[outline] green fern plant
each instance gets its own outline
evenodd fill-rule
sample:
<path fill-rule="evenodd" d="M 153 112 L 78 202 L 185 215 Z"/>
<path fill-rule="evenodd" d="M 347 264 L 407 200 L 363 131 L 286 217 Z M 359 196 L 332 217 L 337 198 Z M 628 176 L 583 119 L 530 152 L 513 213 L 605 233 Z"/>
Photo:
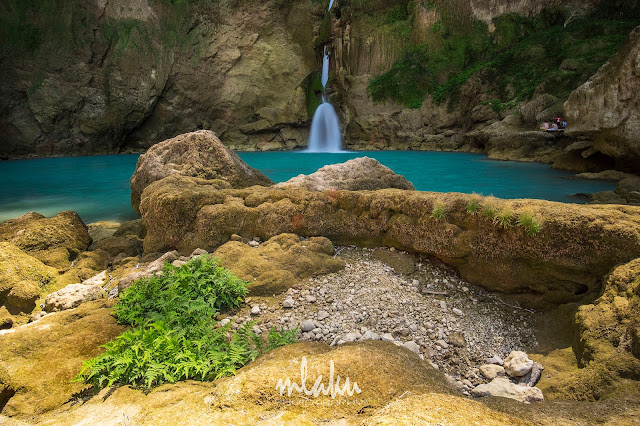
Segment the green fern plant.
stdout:
<path fill-rule="evenodd" d="M 529 213 L 521 213 L 518 217 L 517 221 L 517 225 L 525 229 L 526 233 L 531 236 L 538 234 L 541 230 L 542 226 L 539 220 Z"/>
<path fill-rule="evenodd" d="M 255 322 L 247 322 L 229 337 L 230 325 L 215 328 L 217 322 L 214 318 L 220 311 L 240 306 L 247 291 L 247 284 L 219 265 L 219 260 L 203 255 L 178 268 L 166 264 L 162 275 L 139 280 L 123 293 L 114 311 L 119 322 L 135 326 L 104 346 L 106 350 L 102 355 L 83 363 L 82 370 L 74 380 L 90 383 L 99 388 L 120 384 L 148 387 L 189 379 L 206 381 L 233 374 L 240 367 L 253 360 L 263 352 L 295 341 L 296 330 L 278 332 L 272 329 L 268 336 L 266 348 L 261 337 L 251 330 Z"/>
<path fill-rule="evenodd" d="M 505 229 L 512 225 L 513 214 L 510 210 L 506 209 L 502 209 L 496 213 L 493 218 L 493 223 Z"/>
<path fill-rule="evenodd" d="M 446 214 L 446 209 L 444 204 L 440 202 L 439 202 L 434 205 L 430 217 L 437 220 L 441 220 L 445 218 Z"/>

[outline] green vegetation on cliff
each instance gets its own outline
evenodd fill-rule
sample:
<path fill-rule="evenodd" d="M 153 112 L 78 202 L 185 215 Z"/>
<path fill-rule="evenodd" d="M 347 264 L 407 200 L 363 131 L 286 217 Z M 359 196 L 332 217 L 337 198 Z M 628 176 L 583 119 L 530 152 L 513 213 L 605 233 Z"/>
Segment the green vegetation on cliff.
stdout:
<path fill-rule="evenodd" d="M 222 311 L 240 306 L 247 291 L 246 283 L 219 265 L 218 261 L 207 256 L 201 256 L 190 261 L 179 268 L 166 264 L 162 275 L 141 279 L 124 292 L 115 308 L 115 314 L 119 322 L 135 326 L 105 346 L 107 350 L 104 354 L 84 363 L 83 370 L 76 379 L 92 383 L 97 387 L 111 386 L 116 383 L 149 386 L 189 379 L 209 380 L 236 373 L 236 369 L 253 360 L 262 352 L 293 341 L 295 330 L 281 333 L 271 330 L 266 346 L 260 337 L 252 331 L 252 322 L 245 323 L 228 339 L 229 325 L 216 328 L 215 316 Z"/>
<path fill-rule="evenodd" d="M 562 99 L 586 80 L 617 51 L 631 30 L 640 23 L 640 14 L 620 6 L 607 7 L 606 3 L 591 16 L 575 18 L 562 8 L 547 8 L 535 17 L 526 17 L 508 13 L 494 19 L 491 28 L 483 22 L 474 20 L 469 11 L 456 2 L 431 1 L 426 4 L 435 11 L 438 20 L 429 27 L 430 34 L 417 43 L 412 43 L 391 69 L 370 81 L 368 92 L 376 103 L 392 100 L 411 108 L 419 108 L 428 94 L 438 104 L 448 102 L 451 107 L 459 102 L 462 86 L 475 74 L 485 89 L 487 102 L 497 112 L 517 102 L 530 100 L 536 92 L 552 94 Z M 411 1 L 407 6 L 407 13 L 402 16 L 413 30 L 414 22 L 409 12 L 417 6 Z M 394 5 L 386 16 L 396 16 Z"/>

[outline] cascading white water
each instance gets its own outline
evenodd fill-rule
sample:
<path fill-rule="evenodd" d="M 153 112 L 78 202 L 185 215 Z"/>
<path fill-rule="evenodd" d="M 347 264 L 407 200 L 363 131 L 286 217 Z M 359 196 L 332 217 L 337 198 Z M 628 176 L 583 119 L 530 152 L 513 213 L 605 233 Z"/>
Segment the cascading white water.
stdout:
<path fill-rule="evenodd" d="M 330 103 L 324 102 L 317 109 L 314 115 L 311 127 L 310 139 L 308 152 L 327 152 L 329 153 L 341 151 L 341 133 L 337 115 L 333 107 Z"/>
<path fill-rule="evenodd" d="M 322 103 L 316 110 L 312 122 L 308 152 L 340 152 L 342 147 L 341 132 L 338 117 L 332 105 L 327 102 L 323 92 L 322 99 Z M 325 45 L 323 51 L 323 59 L 321 81 L 324 90 L 329 77 L 329 57 L 327 53 L 327 46 Z M 330 0 L 329 11 L 333 4 L 333 0 Z"/>
<path fill-rule="evenodd" d="M 329 58 L 327 52 L 327 47 L 325 44 L 323 54 L 323 60 L 322 71 L 321 80 L 323 88 L 325 88 L 328 81 L 329 75 Z"/>

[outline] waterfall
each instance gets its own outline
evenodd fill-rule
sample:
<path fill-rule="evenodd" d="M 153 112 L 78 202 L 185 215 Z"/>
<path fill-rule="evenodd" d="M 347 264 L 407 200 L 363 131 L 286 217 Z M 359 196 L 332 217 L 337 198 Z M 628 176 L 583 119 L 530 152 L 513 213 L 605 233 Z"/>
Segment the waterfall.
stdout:
<path fill-rule="evenodd" d="M 312 121 L 308 152 L 340 152 L 342 147 L 341 132 L 338 117 L 332 105 L 326 101 L 324 93 L 329 77 L 329 58 L 326 44 L 323 49 L 323 59 L 321 81 L 323 88 L 322 103 L 316 110 Z M 330 0 L 329 11 L 333 4 L 333 0 Z"/>
<path fill-rule="evenodd" d="M 330 103 L 324 102 L 317 108 L 312 121 L 309 145 L 308 152 L 341 152 L 341 132 L 337 115 L 333 107 Z"/>

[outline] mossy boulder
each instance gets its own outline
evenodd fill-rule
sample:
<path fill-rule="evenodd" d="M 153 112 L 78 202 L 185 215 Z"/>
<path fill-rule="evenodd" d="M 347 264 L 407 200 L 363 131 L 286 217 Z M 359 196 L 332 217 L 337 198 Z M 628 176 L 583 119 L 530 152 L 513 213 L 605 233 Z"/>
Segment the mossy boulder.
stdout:
<path fill-rule="evenodd" d="M 225 182 L 231 187 L 237 188 L 255 185 L 272 185 L 272 181 L 245 163 L 234 153 L 225 147 L 213 132 L 203 130 L 177 136 L 154 145 L 144 154 L 140 157 L 130 183 L 132 192 L 131 201 L 133 208 L 138 211 L 142 193 L 147 186 L 156 181 L 175 174 Z"/>
<path fill-rule="evenodd" d="M 10 314 L 14 315 L 24 312 L 31 312 L 35 307 L 35 302 L 45 287 L 55 284 L 58 274 L 57 270 L 44 264 L 37 259 L 27 254 L 19 248 L 12 244 L 0 241 L 0 306 L 4 305 Z"/>
<path fill-rule="evenodd" d="M 162 386 L 145 393 L 127 386 L 103 391 L 84 404 L 80 404 L 37 418 L 39 424 L 48 425 L 75 424 L 89 418 L 96 423 L 110 424 L 122 418 L 123 414 L 135 424 L 202 423 L 202 419 L 211 424 L 283 424 L 312 425 L 322 422 L 342 424 L 397 424 L 406 418 L 405 424 L 430 424 L 443 423 L 460 425 L 475 424 L 497 425 L 502 424 L 523 425 L 527 422 L 456 395 L 441 373 L 410 351 L 385 342 L 361 342 L 332 348 L 318 343 L 298 343 L 286 346 L 267 353 L 238 371 L 236 376 L 221 379 L 214 383 L 185 382 Z M 339 385 L 342 389 L 348 376 L 351 385 L 356 382 L 361 392 L 343 396 L 320 395 L 316 397 L 302 395 L 297 392 L 280 394 L 276 388 L 279 378 L 300 384 L 303 356 L 306 360 L 307 370 L 306 388 L 310 389 L 319 376 L 326 387 L 330 379 L 330 364 L 334 367 L 333 383 L 340 374 Z"/>
<path fill-rule="evenodd" d="M 146 252 L 177 250 L 186 256 L 198 247 L 211 252 L 229 240 L 232 235 L 259 236 L 264 240 L 283 233 L 295 233 L 304 237 L 323 236 L 340 245 L 385 246 L 436 257 L 457 269 L 463 278 L 491 290 L 519 295 L 523 302 L 533 304 L 544 301 L 556 304 L 570 301 L 591 300 L 599 294 L 602 278 L 614 266 L 640 256 L 640 208 L 628 206 L 575 205 L 536 200 L 504 200 L 460 194 L 446 194 L 389 189 L 374 191 L 306 191 L 298 189 L 254 188 L 220 190 L 197 179 L 181 176 L 172 176 L 147 186 L 141 205 L 141 212 L 148 230 L 144 243 Z M 478 204 L 478 211 L 470 211 L 468 205 Z"/>
<path fill-rule="evenodd" d="M 96 249 L 94 250 L 81 253 L 76 260 L 72 268 L 63 273 L 58 279 L 58 285 L 54 290 L 60 289 L 66 285 L 71 284 L 81 283 L 107 268 L 111 262 L 112 256 L 104 250 L 100 249 Z"/>
<path fill-rule="evenodd" d="M 112 302 L 103 300 L 84 304 L 77 309 L 48 315 L 36 322 L 18 328 L 13 332 L 0 336 L 0 364 L 5 370 L 14 393 L 4 406 L 0 405 L 0 411 L 3 415 L 10 416 L 28 417 L 57 408 L 73 398 L 73 396 L 90 388 L 82 383 L 70 383 L 80 370 L 82 362 L 98 355 L 104 350 L 101 346 L 123 332 L 126 328 L 117 324 L 111 313 Z M 0 376 L 0 393 L 2 388 L 2 380 Z"/>
<path fill-rule="evenodd" d="M 65 211 L 51 218 L 47 218 L 38 213 L 32 212 L 15 219 L 8 220 L 0 223 L 0 241 L 10 242 L 29 254 L 39 259 L 46 264 L 61 269 L 68 267 L 72 260 L 76 258 L 78 254 L 86 250 L 92 241 L 87 228 L 77 213 L 70 211 Z"/>
<path fill-rule="evenodd" d="M 135 236 L 142 239 L 146 236 L 146 227 L 141 219 L 134 220 L 122 223 L 112 236 L 117 237 Z"/>
<path fill-rule="evenodd" d="M 38 282 L 30 280 L 24 280 L 15 284 L 6 296 L 6 304 L 19 310 L 25 312 L 30 312 L 35 308 L 35 304 L 42 292 L 41 284 Z"/>
<path fill-rule="evenodd" d="M 95 244 L 95 248 L 107 252 L 110 256 L 115 257 L 121 254 L 125 254 L 127 257 L 132 256 L 139 256 L 142 252 L 142 240 L 135 235 L 130 235 L 128 236 L 114 236 L 105 238 L 99 241 Z"/>
<path fill-rule="evenodd" d="M 6 370 L 1 364 L 0 367 L 0 413 L 4 407 L 11 397 L 15 394 L 15 390 L 11 381 L 11 379 Z"/>
<path fill-rule="evenodd" d="M 112 221 L 100 221 L 87 224 L 89 234 L 92 239 L 94 244 L 98 241 L 108 237 L 113 236 L 115 232 L 120 228 L 120 223 Z"/>
<path fill-rule="evenodd" d="M 577 340 L 574 346 L 574 371 L 563 376 L 553 384 L 553 391 L 559 396 L 564 398 L 597 400 L 609 395 L 618 389 L 631 386 L 640 391 L 638 383 L 629 380 L 640 380 L 640 356 L 637 345 L 640 304 L 640 259 L 636 259 L 614 269 L 606 279 L 603 295 L 592 304 L 581 306 L 576 314 Z"/>
<path fill-rule="evenodd" d="M 283 292 L 303 279 L 317 275 L 335 272 L 344 266 L 343 262 L 332 257 L 333 253 L 333 245 L 329 239 L 322 237 L 315 237 L 302 241 L 296 234 L 283 234 L 274 237 L 255 248 L 241 242 L 231 241 L 225 244 L 215 251 L 214 255 L 222 259 L 224 265 L 240 278 L 250 282 L 250 291 L 252 295 L 269 295 Z"/>

